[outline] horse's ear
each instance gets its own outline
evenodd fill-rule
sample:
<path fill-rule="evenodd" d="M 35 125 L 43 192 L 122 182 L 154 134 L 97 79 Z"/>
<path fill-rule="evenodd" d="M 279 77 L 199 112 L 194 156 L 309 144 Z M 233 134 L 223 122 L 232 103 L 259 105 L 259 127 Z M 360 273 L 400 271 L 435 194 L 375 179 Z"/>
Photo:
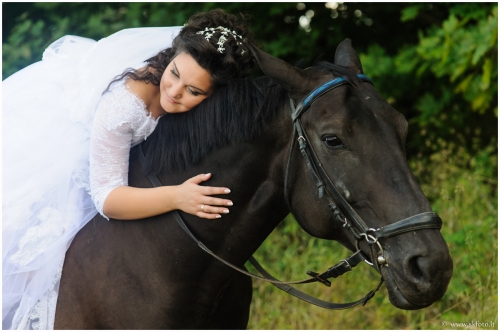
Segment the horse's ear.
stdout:
<path fill-rule="evenodd" d="M 252 53 L 256 61 L 265 75 L 269 77 L 282 86 L 290 93 L 298 92 L 303 86 L 304 82 L 308 80 L 309 74 L 305 71 L 294 66 L 278 58 L 276 58 L 262 51 L 254 45 L 248 42 L 248 46 Z"/>
<path fill-rule="evenodd" d="M 335 54 L 334 63 L 341 66 L 353 68 L 357 74 L 362 74 L 363 72 L 362 66 L 358 56 L 351 44 L 351 39 L 346 39 L 340 43 L 337 48 Z"/>

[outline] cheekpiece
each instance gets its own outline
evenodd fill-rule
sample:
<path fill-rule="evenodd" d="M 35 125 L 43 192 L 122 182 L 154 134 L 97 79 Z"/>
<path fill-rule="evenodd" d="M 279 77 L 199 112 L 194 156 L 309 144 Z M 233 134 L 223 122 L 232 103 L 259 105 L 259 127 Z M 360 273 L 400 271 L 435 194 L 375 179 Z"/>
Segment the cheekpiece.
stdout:
<path fill-rule="evenodd" d="M 218 48 L 217 50 L 221 53 L 223 53 L 225 49 L 223 46 L 227 39 L 228 34 L 231 34 L 235 40 L 237 44 L 238 45 L 242 45 L 242 42 L 237 39 L 243 40 L 242 36 L 237 34 L 235 31 L 231 31 L 230 29 L 220 26 L 216 28 L 210 28 L 206 27 L 205 30 L 198 31 L 197 34 L 204 35 L 204 38 L 209 42 L 211 38 L 216 32 L 220 32 L 220 36 L 218 42 L 217 41 Z M 245 50 L 242 50 L 241 55 L 245 54 Z"/>

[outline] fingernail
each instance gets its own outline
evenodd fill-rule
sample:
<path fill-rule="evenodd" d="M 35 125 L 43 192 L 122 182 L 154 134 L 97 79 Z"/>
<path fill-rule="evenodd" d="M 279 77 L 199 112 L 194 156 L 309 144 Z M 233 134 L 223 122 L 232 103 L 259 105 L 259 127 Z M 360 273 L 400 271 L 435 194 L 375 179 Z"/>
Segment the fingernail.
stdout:
<path fill-rule="evenodd" d="M 221 215 L 217 215 L 216 218 L 221 218 Z"/>
<path fill-rule="evenodd" d="M 205 174 L 205 176 L 210 176 L 211 174 L 212 173 L 209 173 Z"/>
<path fill-rule="evenodd" d="M 232 192 L 228 189 L 225 189 L 224 192 L 225 193 L 229 193 Z"/>
<path fill-rule="evenodd" d="M 229 210 L 228 209 L 224 209 L 223 212 L 227 214 L 228 212 L 229 214 Z"/>
<path fill-rule="evenodd" d="M 229 206 L 233 206 L 233 202 L 228 202 L 227 205 Z"/>

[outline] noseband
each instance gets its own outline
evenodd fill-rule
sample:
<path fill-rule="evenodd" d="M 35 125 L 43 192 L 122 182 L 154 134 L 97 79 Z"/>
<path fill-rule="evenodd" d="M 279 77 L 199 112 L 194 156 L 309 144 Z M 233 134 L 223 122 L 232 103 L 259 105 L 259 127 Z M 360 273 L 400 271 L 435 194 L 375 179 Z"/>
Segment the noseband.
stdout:
<path fill-rule="evenodd" d="M 438 215 L 432 212 L 425 212 L 376 229 L 368 227 L 363 220 L 346 200 L 332 181 L 319 160 L 313 148 L 310 143 L 301 121 L 301 117 L 315 101 L 326 93 L 338 87 L 349 83 L 346 78 L 340 77 L 327 82 L 312 91 L 295 108 L 293 100 L 290 100 L 290 107 L 291 117 L 295 128 L 293 141 L 297 137 L 300 150 L 308 169 L 316 183 L 319 198 L 323 198 L 325 191 L 328 205 L 333 214 L 335 220 L 341 222 L 345 229 L 346 227 L 355 240 L 357 251 L 354 255 L 364 255 L 359 246 L 360 241 L 366 241 L 370 247 L 371 263 L 367 258 L 363 259 L 369 264 L 373 266 L 380 272 L 381 266 L 387 266 L 387 260 L 382 246 L 379 241 L 380 238 L 385 238 L 404 233 L 424 229 L 441 229 L 442 221 Z M 287 162 L 285 180 L 285 199 L 291 210 L 287 188 L 292 153 L 294 144 L 292 144 Z M 369 78 L 361 73 L 356 76 L 363 82 L 373 84 Z M 317 277 L 322 279 L 328 275 L 317 275 Z"/>
<path fill-rule="evenodd" d="M 310 303 L 324 308 L 336 310 L 350 308 L 359 304 L 366 304 L 368 300 L 372 298 L 383 282 L 383 277 L 377 287 L 360 300 L 354 302 L 342 304 L 332 303 L 317 299 L 301 292 L 288 285 L 319 282 L 327 286 L 331 285 L 329 278 L 336 278 L 351 270 L 363 260 L 375 267 L 380 274 L 381 267 L 389 265 L 384 255 L 384 251 L 379 239 L 386 238 L 403 233 L 423 229 L 441 229 L 442 221 L 438 215 L 432 212 L 424 212 L 377 229 L 369 228 L 363 220 L 345 199 L 329 177 L 315 153 L 311 145 L 301 122 L 301 117 L 314 101 L 332 89 L 348 83 L 346 79 L 342 77 L 327 82 L 315 89 L 308 95 L 295 107 L 294 102 L 290 99 L 290 111 L 295 128 L 293 141 L 297 137 L 301 153 L 305 160 L 307 167 L 315 180 L 320 199 L 326 194 L 326 198 L 335 220 L 341 222 L 355 239 L 357 251 L 353 254 L 322 273 L 306 271 L 311 278 L 298 281 L 286 282 L 279 280 L 270 275 L 252 256 L 249 260 L 263 276 L 255 275 L 222 259 L 205 246 L 188 228 L 178 211 L 170 212 L 184 231 L 195 241 L 200 248 L 224 264 L 244 274 L 254 278 L 270 282 L 275 286 L 290 294 Z M 291 211 L 287 186 L 292 153 L 294 145 L 292 141 L 286 168 L 285 183 L 285 199 Z M 371 262 L 361 250 L 359 245 L 361 241 L 366 241 L 370 248 Z M 158 187 L 162 185 L 156 174 L 150 171 L 147 175 L 153 186 Z M 141 163 L 145 164 L 145 157 L 141 146 L 139 146 L 139 156 Z M 358 78 L 373 85 L 372 81 L 364 75 L 358 74 Z"/>

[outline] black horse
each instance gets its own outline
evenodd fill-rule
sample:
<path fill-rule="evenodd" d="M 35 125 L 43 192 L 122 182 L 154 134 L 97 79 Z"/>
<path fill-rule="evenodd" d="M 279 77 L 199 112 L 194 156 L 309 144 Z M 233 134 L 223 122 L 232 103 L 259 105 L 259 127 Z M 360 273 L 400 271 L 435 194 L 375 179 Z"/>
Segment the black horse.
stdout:
<path fill-rule="evenodd" d="M 392 304 L 402 309 L 419 309 L 430 305 L 444 295 L 452 274 L 452 261 L 446 244 L 438 229 L 418 229 L 386 237 L 375 238 L 376 229 L 415 215 L 432 211 L 429 204 L 408 167 L 405 154 L 407 123 L 404 117 L 383 100 L 372 85 L 358 79 L 362 66 L 348 39 L 337 48 L 334 64 L 323 63 L 303 71 L 255 49 L 256 58 L 267 78 L 240 80 L 219 91 L 188 113 L 163 116 L 156 131 L 142 146 L 147 160 L 141 164 L 137 147 L 131 151 L 129 185 L 139 187 L 152 187 L 143 170 L 154 170 L 164 185 L 176 185 L 199 173 L 214 172 L 208 185 L 229 187 L 233 192 L 228 196 L 234 203 L 230 213 L 217 220 L 203 220 L 185 213 L 181 214 L 192 233 L 217 255 L 237 266 L 241 267 L 285 216 L 291 211 L 303 229 L 313 236 L 337 241 L 355 252 L 358 244 L 347 218 L 340 223 L 327 194 L 318 195 L 317 179 L 311 175 L 308 164 L 302 158 L 290 116 L 290 97 L 295 105 L 313 89 L 336 77 L 343 77 L 347 83 L 327 92 L 315 101 L 301 117 L 304 133 L 321 167 L 345 200 L 374 232 L 366 240 L 375 240 L 385 254 L 378 268 L 385 279 Z M 98 215 L 81 230 L 72 243 L 66 255 L 56 310 L 55 328 L 62 329 L 224 329 L 241 329 L 247 327 L 252 291 L 251 278 L 229 268 L 200 249 L 170 214 L 135 221 L 105 220 Z M 359 241 L 360 251 L 373 260 L 367 241 Z"/>

